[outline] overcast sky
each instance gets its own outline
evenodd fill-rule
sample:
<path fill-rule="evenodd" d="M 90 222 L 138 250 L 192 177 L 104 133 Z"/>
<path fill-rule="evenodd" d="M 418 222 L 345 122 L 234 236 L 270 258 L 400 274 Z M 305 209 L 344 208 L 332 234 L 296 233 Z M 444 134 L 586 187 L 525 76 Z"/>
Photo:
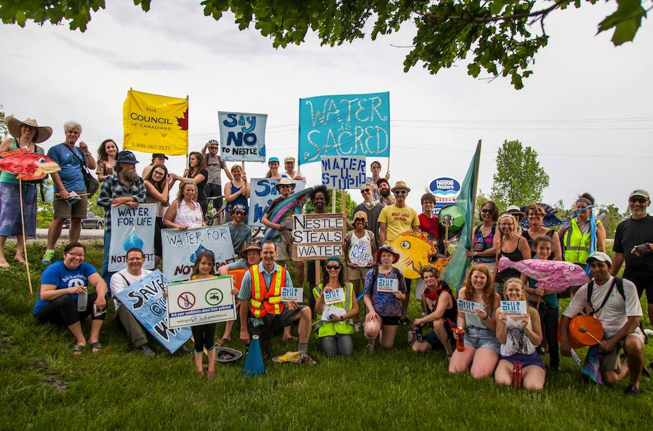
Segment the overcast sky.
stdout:
<path fill-rule="evenodd" d="M 595 36 L 597 24 L 617 7 L 614 2 L 555 13 L 545 21 L 550 44 L 541 51 L 523 90 L 515 91 L 508 79 L 476 80 L 468 76 L 462 63 L 433 77 L 419 65 L 404 74 L 402 62 L 408 50 L 395 47 L 410 45 L 414 30 L 408 26 L 398 34 L 332 48 L 324 47 L 310 34 L 306 43 L 283 50 L 272 49 L 272 42 L 253 30 L 240 32 L 229 14 L 218 22 L 203 15 L 199 0 L 155 0 L 147 14 L 129 2 L 109 1 L 107 9 L 94 14 L 86 33 L 70 31 L 67 26 L 0 26 L 0 39 L 4 48 L 0 100 L 7 115 L 36 118 L 40 124 L 53 126 L 54 134 L 44 147 L 63 141 L 63 123 L 71 118 L 83 124 L 82 138 L 95 152 L 102 139 L 113 138 L 122 147 L 122 106 L 129 87 L 139 91 L 178 97 L 190 96 L 190 150 L 199 150 L 208 139 L 218 138 L 217 110 L 268 113 L 267 156 L 297 156 L 298 99 L 311 96 L 389 91 L 391 99 L 391 182 L 402 179 L 413 189 L 408 203 L 417 208 L 425 187 L 434 177 L 451 176 L 462 181 L 478 139 L 483 141 L 479 189 L 489 195 L 496 166 L 497 148 L 506 140 L 517 140 L 534 148 L 551 179 L 543 200 L 551 205 L 562 198 L 568 207 L 579 193 L 589 190 L 600 204 L 614 203 L 624 212 L 629 191 L 639 187 L 653 192 L 651 168 L 653 161 L 653 85 L 653 25 L 646 19 L 634 42 L 615 49 L 610 41 L 611 33 Z M 311 185 L 319 181 L 319 163 L 301 166 Z M 245 166 L 249 178 L 264 176 L 268 166 L 254 163 Z M 184 157 L 177 157 L 168 164 L 180 174 L 183 169 Z M 150 154 L 136 153 L 140 161 L 149 162 Z M 360 193 L 353 191 L 354 198 L 360 202 Z M 388 159 L 381 159 L 384 173 Z"/>

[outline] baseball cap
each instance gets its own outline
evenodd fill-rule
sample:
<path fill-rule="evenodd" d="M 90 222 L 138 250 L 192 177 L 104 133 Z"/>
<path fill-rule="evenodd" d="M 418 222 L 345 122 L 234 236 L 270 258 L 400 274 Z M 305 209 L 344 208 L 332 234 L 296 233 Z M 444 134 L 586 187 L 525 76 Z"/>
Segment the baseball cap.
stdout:
<path fill-rule="evenodd" d="M 153 159 L 159 158 L 168 160 L 169 159 L 165 154 L 161 153 L 154 153 L 152 156 Z"/>
<path fill-rule="evenodd" d="M 270 157 L 268 160 L 268 164 L 274 162 L 279 163 L 279 159 L 276 157 Z"/>
<path fill-rule="evenodd" d="M 629 199 L 633 197 L 643 197 L 650 201 L 650 197 L 649 193 L 645 190 L 641 189 L 637 189 L 630 193 L 629 198 Z"/>
<path fill-rule="evenodd" d="M 590 260 L 594 260 L 607 263 L 607 264 L 611 266 L 612 264 L 611 258 L 605 253 L 604 252 L 596 251 L 586 259 L 589 264 Z"/>
<path fill-rule="evenodd" d="M 285 163 L 290 162 L 294 162 L 296 161 L 294 157 L 290 156 L 288 158 L 287 156 L 284 160 Z"/>

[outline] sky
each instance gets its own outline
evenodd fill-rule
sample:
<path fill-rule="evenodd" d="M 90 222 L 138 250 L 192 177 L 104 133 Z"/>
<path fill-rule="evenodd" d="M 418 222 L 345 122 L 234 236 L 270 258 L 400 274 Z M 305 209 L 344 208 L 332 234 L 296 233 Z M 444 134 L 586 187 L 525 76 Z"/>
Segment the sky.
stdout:
<path fill-rule="evenodd" d="M 483 193 L 490 194 L 498 149 L 505 140 L 518 140 L 538 152 L 541 165 L 550 176 L 550 186 L 543 191 L 543 202 L 553 204 L 561 200 L 569 208 L 579 193 L 590 191 L 599 204 L 613 204 L 625 212 L 629 192 L 639 187 L 653 192 L 653 178 L 650 167 L 653 162 L 653 86 L 649 85 L 653 70 L 653 25 L 645 19 L 633 43 L 614 48 L 607 33 L 596 35 L 597 24 L 617 7 L 614 1 L 551 14 L 545 22 L 550 43 L 535 57 L 534 74 L 524 81 L 525 88 L 517 92 L 506 78 L 491 80 L 469 78 L 464 61 L 433 76 L 419 64 L 404 74 L 403 61 L 415 31 L 409 24 L 397 34 L 358 41 L 337 47 L 322 47 L 316 37 L 309 33 L 304 44 L 275 51 L 271 40 L 262 36 L 254 29 L 239 31 L 228 13 L 219 21 L 204 16 L 199 0 L 155 0 L 147 14 L 130 2 L 107 2 L 107 9 L 94 14 L 86 32 L 70 31 L 67 25 L 0 25 L 4 66 L 0 70 L 0 104 L 7 115 L 36 118 L 40 124 L 52 126 L 55 132 L 44 148 L 63 141 L 63 124 L 72 118 L 83 125 L 82 139 L 94 153 L 102 140 L 112 138 L 122 147 L 122 108 L 128 89 L 176 97 L 190 97 L 189 150 L 199 150 L 208 139 L 219 139 L 217 111 L 268 113 L 266 143 L 268 156 L 297 156 L 298 99 L 329 94 L 352 94 L 390 91 L 391 107 L 391 183 L 403 179 L 412 189 L 407 203 L 420 210 L 419 199 L 432 179 L 448 175 L 462 182 L 478 140 L 483 142 L 478 187 Z M 301 166 L 310 186 L 320 179 L 319 163 Z M 245 166 L 248 178 L 264 177 L 268 165 L 249 163 Z M 181 175 L 185 157 L 172 157 L 167 166 Z M 150 154 L 136 153 L 141 163 L 149 163 Z M 360 194 L 352 189 L 354 200 L 361 201 Z M 389 161 L 381 158 L 384 174 Z"/>

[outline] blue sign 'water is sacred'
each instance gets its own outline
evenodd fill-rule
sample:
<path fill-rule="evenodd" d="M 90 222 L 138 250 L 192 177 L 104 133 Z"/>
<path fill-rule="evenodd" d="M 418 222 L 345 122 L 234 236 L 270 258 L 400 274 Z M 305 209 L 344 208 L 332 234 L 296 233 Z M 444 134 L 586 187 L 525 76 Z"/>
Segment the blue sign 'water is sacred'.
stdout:
<path fill-rule="evenodd" d="M 300 99 L 299 142 L 298 160 L 300 165 L 320 161 L 322 156 L 345 156 L 388 157 L 390 153 L 390 117 L 389 92 L 367 94 L 322 96 Z"/>
<path fill-rule="evenodd" d="M 223 160 L 230 161 L 265 162 L 266 158 L 265 143 L 265 134 L 267 119 L 267 114 L 260 114 L 233 112 L 226 112 L 218 111 L 221 147 L 220 153 Z"/>

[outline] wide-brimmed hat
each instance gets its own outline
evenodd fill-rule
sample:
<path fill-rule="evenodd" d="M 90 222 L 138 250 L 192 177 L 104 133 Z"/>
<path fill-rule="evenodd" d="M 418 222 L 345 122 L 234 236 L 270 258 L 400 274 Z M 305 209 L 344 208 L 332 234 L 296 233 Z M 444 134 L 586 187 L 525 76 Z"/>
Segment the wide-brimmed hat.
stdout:
<path fill-rule="evenodd" d="M 394 187 L 392 187 L 391 191 L 393 192 L 396 190 L 405 190 L 408 192 L 412 191 L 411 190 L 404 181 L 397 181 Z"/>
<path fill-rule="evenodd" d="M 21 131 L 20 129 L 22 125 L 26 125 L 37 129 L 37 135 L 35 143 L 41 143 L 49 139 L 53 132 L 51 127 L 47 126 L 39 126 L 36 120 L 31 118 L 21 121 L 11 115 L 6 118 L 7 129 L 12 136 L 18 140 L 20 137 Z"/>
<path fill-rule="evenodd" d="M 366 223 L 368 222 L 368 218 L 367 214 L 363 211 L 359 211 L 355 213 L 353 219 L 354 223 L 357 219 L 363 219 L 365 222 Z"/>
<path fill-rule="evenodd" d="M 136 164 L 139 163 L 135 156 L 132 152 L 127 150 L 123 150 L 118 153 L 116 157 L 116 163 Z"/>
<path fill-rule="evenodd" d="M 516 205 L 510 205 L 503 214 L 507 214 L 506 213 L 513 215 L 517 215 L 521 217 L 519 218 L 523 218 L 525 217 L 525 213 L 521 211 L 521 209 Z"/>
<path fill-rule="evenodd" d="M 293 183 L 290 179 L 286 178 L 283 178 L 279 180 L 275 186 L 275 188 L 279 191 L 281 186 L 287 185 L 291 186 L 291 190 L 293 190 L 295 187 L 295 183 Z"/>
<path fill-rule="evenodd" d="M 247 257 L 247 252 L 251 250 L 255 250 L 256 251 L 261 252 L 261 247 L 255 244 L 255 243 L 252 243 L 248 244 L 244 244 L 239 254 L 241 258 L 246 259 Z"/>
<path fill-rule="evenodd" d="M 393 256 L 393 263 L 397 263 L 400 257 L 400 255 L 396 252 L 394 250 L 391 245 L 383 245 L 377 250 L 376 255 L 376 262 L 378 263 L 380 262 L 380 258 L 381 252 L 388 252 L 392 254 Z"/>

